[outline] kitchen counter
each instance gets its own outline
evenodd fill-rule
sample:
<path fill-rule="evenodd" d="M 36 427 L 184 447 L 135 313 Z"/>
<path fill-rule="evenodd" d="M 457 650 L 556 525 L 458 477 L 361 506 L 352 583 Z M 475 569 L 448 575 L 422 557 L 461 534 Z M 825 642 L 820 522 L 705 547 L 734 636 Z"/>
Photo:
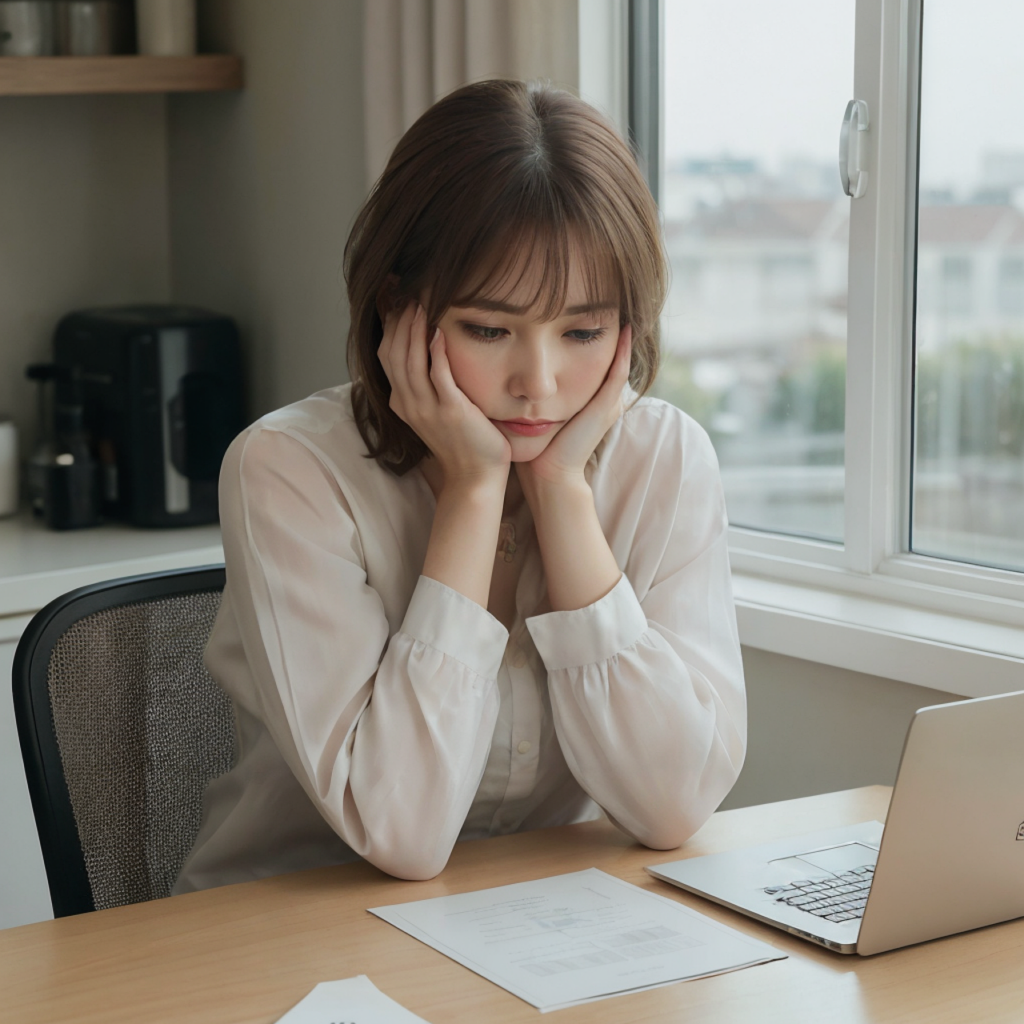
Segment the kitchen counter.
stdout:
<path fill-rule="evenodd" d="M 116 523 L 72 531 L 50 531 L 26 510 L 15 516 L 0 520 L 0 641 L 14 639 L 21 631 L 30 616 L 58 596 L 78 587 L 112 578 L 222 562 L 223 556 L 219 525 L 212 525 L 171 529 L 143 529 Z"/>

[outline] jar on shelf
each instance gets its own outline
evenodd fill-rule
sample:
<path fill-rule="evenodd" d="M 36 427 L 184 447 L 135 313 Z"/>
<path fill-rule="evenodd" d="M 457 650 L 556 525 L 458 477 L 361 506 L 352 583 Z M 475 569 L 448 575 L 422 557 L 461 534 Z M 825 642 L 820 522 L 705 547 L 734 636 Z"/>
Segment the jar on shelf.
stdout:
<path fill-rule="evenodd" d="M 195 0 L 136 0 L 136 12 L 138 53 L 151 56 L 189 56 L 196 54 L 196 9 Z"/>
<path fill-rule="evenodd" d="M 62 55 L 81 56 L 95 56 L 130 53 L 134 51 L 134 29 L 133 6 L 130 0 L 57 0 L 56 9 L 57 52 Z"/>
<path fill-rule="evenodd" d="M 56 53 L 56 2 L 52 0 L 0 0 L 0 57 L 28 57 L 51 56 Z"/>

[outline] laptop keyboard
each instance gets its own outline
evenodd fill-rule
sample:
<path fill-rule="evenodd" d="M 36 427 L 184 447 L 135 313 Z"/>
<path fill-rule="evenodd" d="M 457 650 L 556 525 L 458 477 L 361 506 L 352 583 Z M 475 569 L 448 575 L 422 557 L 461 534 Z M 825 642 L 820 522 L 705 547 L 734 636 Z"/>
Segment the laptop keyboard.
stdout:
<path fill-rule="evenodd" d="M 764 892 L 776 897 L 776 902 L 797 908 L 829 921 L 838 922 L 862 918 L 873 876 L 874 866 L 866 865 L 823 879 L 797 881 L 781 886 L 767 887 Z"/>

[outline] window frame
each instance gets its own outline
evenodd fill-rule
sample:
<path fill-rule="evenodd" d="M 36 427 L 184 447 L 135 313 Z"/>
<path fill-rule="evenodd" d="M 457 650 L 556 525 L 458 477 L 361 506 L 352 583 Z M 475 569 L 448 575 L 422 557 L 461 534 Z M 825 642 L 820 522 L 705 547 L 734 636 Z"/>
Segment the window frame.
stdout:
<path fill-rule="evenodd" d="M 730 526 L 729 538 L 741 633 L 745 644 L 962 694 L 977 695 L 1022 687 L 1024 635 L 1014 635 L 1024 623 L 1024 573 L 916 554 L 911 549 L 914 332 L 918 126 L 922 0 L 856 0 L 854 98 L 865 100 L 870 112 L 867 194 L 851 202 L 846 393 L 846 473 L 843 544 Z M 660 90 L 650 90 L 650 68 L 662 69 L 664 0 L 628 0 L 630 135 L 647 169 L 656 200 L 663 177 L 661 145 L 651 145 L 651 124 L 663 125 L 664 110 Z M 869 636 L 884 654 L 877 658 L 863 647 Z M 842 112 L 836 111 L 837 140 Z"/>

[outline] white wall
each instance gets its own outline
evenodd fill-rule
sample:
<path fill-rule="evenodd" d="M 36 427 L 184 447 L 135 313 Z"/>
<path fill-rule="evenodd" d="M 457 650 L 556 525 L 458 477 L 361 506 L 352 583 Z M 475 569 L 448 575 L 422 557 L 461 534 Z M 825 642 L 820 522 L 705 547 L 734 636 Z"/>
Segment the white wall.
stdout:
<path fill-rule="evenodd" d="M 342 268 L 343 243 L 365 192 L 362 104 L 362 5 L 354 0 L 211 0 L 203 5 L 202 48 L 241 54 L 245 60 L 246 89 L 236 94 L 170 96 L 169 127 L 172 290 L 175 298 L 230 314 L 238 320 L 244 337 L 252 417 L 347 379 L 343 360 L 348 323 Z"/>
<path fill-rule="evenodd" d="M 737 807 L 873 784 L 891 785 L 895 780 L 904 737 L 914 712 L 921 707 L 961 699 L 947 693 L 745 647 L 743 653 L 748 695 L 748 754 L 742 773 L 723 807 Z"/>
<path fill-rule="evenodd" d="M 167 202 L 165 104 L 162 96 L 59 96 L 51 97 L 0 97 L 0 414 L 13 415 L 20 428 L 22 452 L 27 455 L 35 441 L 35 385 L 23 378 L 25 364 L 50 359 L 52 332 L 61 314 L 89 306 L 168 300 L 170 285 Z"/>

